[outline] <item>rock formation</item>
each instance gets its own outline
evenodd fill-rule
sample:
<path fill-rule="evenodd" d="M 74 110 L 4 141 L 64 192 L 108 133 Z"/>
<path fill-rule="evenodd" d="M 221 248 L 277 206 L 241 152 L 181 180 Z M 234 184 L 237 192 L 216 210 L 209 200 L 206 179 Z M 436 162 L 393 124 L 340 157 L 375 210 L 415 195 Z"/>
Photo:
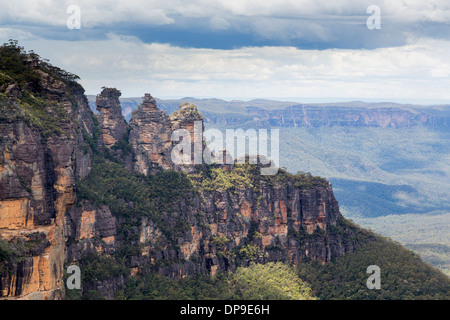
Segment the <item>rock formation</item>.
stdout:
<path fill-rule="evenodd" d="M 130 135 L 130 144 L 134 151 L 135 162 L 134 167 L 136 171 L 145 174 L 149 174 L 153 168 L 160 166 L 165 169 L 172 168 L 170 157 L 171 138 L 172 130 L 170 120 L 168 115 L 157 107 L 156 102 L 150 94 L 145 94 L 143 102 L 138 109 L 133 115 L 130 121 L 131 130 Z"/>
<path fill-rule="evenodd" d="M 197 146 L 204 148 L 202 140 L 203 118 L 194 105 L 184 103 L 170 116 L 158 108 L 152 96 L 148 93 L 130 121 L 130 131 L 120 111 L 119 90 L 106 87 L 97 98 L 98 124 L 90 110 L 82 89 L 71 77 L 62 71 L 51 73 L 43 63 L 34 63 L 32 69 L 38 80 L 35 89 L 30 89 L 28 84 L 8 83 L 1 85 L 0 108 L 0 240 L 11 248 L 6 260 L 0 262 L 0 297 L 27 299 L 58 299 L 64 296 L 63 276 L 65 264 L 75 263 L 88 256 L 108 256 L 122 249 L 132 251 L 126 258 L 127 273 L 89 283 L 83 290 L 97 290 L 105 297 L 112 298 L 128 279 L 150 268 L 163 276 L 178 278 L 199 272 L 213 275 L 236 267 L 237 263 L 287 261 L 296 264 L 306 259 L 315 259 L 324 263 L 353 250 L 356 244 L 352 239 L 354 229 L 343 224 L 331 186 L 321 179 L 303 186 L 286 172 L 274 181 L 232 165 L 214 167 L 174 164 L 171 158 L 173 143 L 171 138 L 173 130 L 182 129 L 190 134 L 192 151 Z M 131 172 L 120 177 L 121 184 L 128 174 L 144 184 L 151 180 L 149 175 L 163 174 L 162 190 L 168 189 L 173 177 L 191 181 L 183 193 L 171 194 L 169 203 L 160 194 L 141 202 L 140 206 L 152 205 L 153 211 L 139 215 L 137 204 L 128 199 L 134 194 L 107 194 L 94 201 L 93 196 L 79 192 L 80 180 L 90 176 L 93 159 L 100 158 L 115 165 L 99 172 L 125 167 Z M 243 186 L 220 186 L 224 173 L 231 175 L 224 179 L 244 178 L 252 180 Z M 219 175 L 217 185 L 204 186 L 214 171 Z M 118 197 L 114 205 L 107 205 L 106 199 Z M 116 211 L 117 207 L 124 208 L 128 215 Z M 110 193 L 114 186 L 103 185 Z M 106 179 L 105 184 L 116 182 Z"/>
<path fill-rule="evenodd" d="M 41 96 L 45 96 L 45 100 L 35 99 L 36 106 L 32 106 L 19 99 L 24 95 L 31 96 L 26 88 L 17 86 L 17 91 L 21 94 L 11 95 L 0 102 L 0 195 L 0 235 L 2 239 L 15 243 L 20 249 L 20 245 L 34 249 L 22 251 L 23 255 L 16 261 L 9 261 L 9 273 L 0 275 L 0 296 L 27 298 L 54 299 L 62 297 L 63 289 L 62 277 L 65 258 L 65 212 L 76 202 L 76 192 L 75 187 L 77 179 L 85 177 L 89 174 L 91 163 L 91 151 L 85 148 L 84 131 L 86 137 L 91 137 L 94 126 L 92 115 L 82 90 L 77 87 L 69 89 L 68 84 L 41 70 L 35 70 L 38 78 Z M 41 112 L 45 112 L 44 118 L 39 118 Z M 58 134 L 48 131 L 52 127 Z M 49 121 L 43 124 L 39 121 Z"/>
<path fill-rule="evenodd" d="M 176 111 L 169 116 L 165 112 L 158 108 L 155 99 L 149 94 L 145 94 L 143 101 L 138 110 L 134 112 L 130 121 L 131 130 L 130 135 L 130 143 L 134 152 L 134 167 L 136 171 L 146 175 L 158 168 L 192 171 L 192 167 L 188 165 L 177 165 L 172 159 L 172 147 L 180 141 L 172 141 L 172 133 L 177 130 L 187 130 L 190 136 L 191 146 L 191 157 L 190 164 L 194 164 L 194 147 L 202 152 L 204 147 L 202 134 L 204 129 L 203 122 L 204 118 L 194 105 L 186 103 L 179 106 L 179 110 Z"/>
<path fill-rule="evenodd" d="M 128 126 L 123 116 L 119 99 L 121 92 L 114 88 L 103 88 L 101 94 L 97 96 L 96 103 L 99 112 L 98 117 L 101 133 L 101 141 L 107 148 L 111 148 L 113 146 L 119 141 L 123 140 L 127 134 Z"/>

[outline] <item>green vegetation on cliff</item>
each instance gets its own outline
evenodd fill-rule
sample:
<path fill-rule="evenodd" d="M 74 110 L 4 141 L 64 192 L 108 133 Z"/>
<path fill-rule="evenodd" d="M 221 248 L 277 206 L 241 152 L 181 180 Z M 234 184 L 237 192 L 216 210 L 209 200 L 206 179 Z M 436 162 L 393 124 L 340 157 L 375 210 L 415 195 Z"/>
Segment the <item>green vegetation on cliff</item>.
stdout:
<path fill-rule="evenodd" d="M 139 225 L 141 217 L 146 217 L 154 222 L 169 241 L 175 244 L 177 238 L 188 226 L 182 221 L 175 221 L 173 225 L 167 225 L 162 222 L 162 214 L 173 208 L 177 201 L 185 197 L 193 191 L 191 182 L 185 174 L 172 171 L 162 171 L 154 175 L 147 176 L 126 170 L 122 165 L 94 156 L 94 162 L 88 178 L 78 182 L 78 200 L 92 200 L 95 203 L 108 205 L 113 215 L 126 220 L 119 232 L 126 240 L 133 241 L 136 235 L 132 233 L 133 226 Z"/>
<path fill-rule="evenodd" d="M 231 278 L 230 284 L 233 289 L 235 298 L 245 300 L 253 300 L 257 299 L 264 300 L 308 300 L 313 299 L 311 292 L 311 288 L 296 275 L 292 267 L 279 262 L 278 263 L 256 264 L 246 267 L 242 267 L 238 268 Z"/>
<path fill-rule="evenodd" d="M 311 294 L 311 288 L 296 275 L 293 268 L 280 262 L 263 264 L 254 264 L 248 267 L 240 267 L 234 273 L 220 274 L 213 277 L 199 274 L 191 276 L 178 280 L 173 280 L 151 273 L 141 277 L 130 279 L 123 289 L 116 294 L 117 299 L 149 299 L 182 300 L 194 299 L 209 300 L 213 299 L 230 300 L 309 300 L 314 299 Z"/>
<path fill-rule="evenodd" d="M 23 119 L 31 127 L 37 128 L 45 138 L 55 134 L 67 134 L 63 128 L 65 123 L 74 121 L 70 111 L 66 107 L 69 102 L 73 108 L 78 105 L 74 94 L 81 94 L 85 91 L 77 81 L 79 77 L 52 65 L 48 61 L 42 60 L 34 51 L 27 52 L 19 46 L 17 41 L 11 40 L 0 47 L 0 119 L 12 121 Z M 59 82 L 63 85 L 56 84 L 55 92 L 48 91 L 51 84 Z M 6 97 L 14 97 L 15 105 Z M 61 95 L 63 101 L 58 101 L 57 95 Z M 49 79 L 43 79 L 48 75 Z"/>
<path fill-rule="evenodd" d="M 43 233 L 36 232 L 30 234 L 23 238 L 13 239 L 7 241 L 0 236 L 0 290 L 2 290 L 2 284 L 1 277 L 5 275 L 17 265 L 17 264 L 22 263 L 27 259 L 33 256 L 43 253 L 45 248 L 49 246 L 50 244 Z"/>
<path fill-rule="evenodd" d="M 323 300 L 335 299 L 342 300 L 391 300 L 432 299 L 450 299 L 450 279 L 439 270 L 424 263 L 418 255 L 389 239 L 376 235 L 373 239 L 360 242 L 361 246 L 354 251 L 323 265 L 316 261 L 311 261 L 303 263 L 298 266 L 298 273 L 300 278 L 311 284 L 313 294 Z M 376 265 L 380 267 L 381 275 L 381 289 L 369 290 L 365 284 L 370 274 L 365 273 L 369 265 Z"/>
<path fill-rule="evenodd" d="M 239 189 L 252 189 L 258 194 L 262 185 L 275 186 L 288 185 L 295 188 L 308 189 L 316 187 L 324 187 L 328 186 L 327 180 L 321 177 L 313 176 L 309 173 L 298 171 L 297 174 L 292 174 L 281 168 L 279 169 L 277 174 L 273 175 L 260 175 L 261 166 L 256 164 L 250 164 L 247 158 L 244 164 L 235 164 L 225 169 L 218 165 L 205 165 L 195 174 L 188 175 L 194 182 L 197 187 L 203 190 L 211 191 L 220 189 L 226 191 L 235 191 Z"/>
<path fill-rule="evenodd" d="M 9 42 L 3 44 L 0 48 L 0 86 L 7 84 L 15 83 L 22 88 L 38 94 L 42 93 L 41 79 L 36 70 L 40 70 L 48 74 L 53 78 L 62 82 L 70 88 L 85 92 L 81 85 L 76 82 L 79 78 L 78 76 L 52 65 L 46 60 L 41 59 L 37 54 L 32 51 L 28 52 L 18 45 L 18 41 L 14 40 L 9 40 Z"/>

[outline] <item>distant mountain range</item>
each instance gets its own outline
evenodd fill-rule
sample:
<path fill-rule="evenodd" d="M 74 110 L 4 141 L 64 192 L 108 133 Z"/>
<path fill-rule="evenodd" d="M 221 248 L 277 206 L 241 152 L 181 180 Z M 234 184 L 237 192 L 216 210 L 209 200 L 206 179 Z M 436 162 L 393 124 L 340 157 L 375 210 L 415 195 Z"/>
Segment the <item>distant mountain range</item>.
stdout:
<path fill-rule="evenodd" d="M 450 124 L 450 105 L 424 106 L 420 105 L 402 104 L 388 102 L 370 103 L 359 101 L 353 101 L 341 103 L 316 103 L 300 104 L 296 102 L 270 100 L 266 99 L 258 99 L 247 101 L 236 100 L 228 101 L 217 99 L 200 99 L 189 97 L 170 100 L 156 99 L 159 107 L 169 113 L 175 111 L 182 102 L 194 103 L 205 116 L 205 123 L 223 125 L 250 124 L 254 126 L 305 127 L 332 127 L 336 126 L 353 127 L 384 127 L 405 128 L 420 125 L 424 125 L 436 128 L 448 128 Z M 120 100 L 125 118 L 129 120 L 132 112 L 142 103 L 142 98 L 121 98 Z M 95 113 L 95 96 L 89 95 L 90 107 Z"/>

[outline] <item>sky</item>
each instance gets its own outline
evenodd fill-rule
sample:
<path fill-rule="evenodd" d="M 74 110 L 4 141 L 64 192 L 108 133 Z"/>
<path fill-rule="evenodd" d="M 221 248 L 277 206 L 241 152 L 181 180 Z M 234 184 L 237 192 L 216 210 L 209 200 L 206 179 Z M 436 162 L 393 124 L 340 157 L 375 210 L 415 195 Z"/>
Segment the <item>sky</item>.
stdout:
<path fill-rule="evenodd" d="M 386 101 L 425 104 L 450 103 L 450 0 L 336 0 L 332 1 L 312 0 L 279 0 L 275 1 L 247 0 L 199 0 L 189 1 L 169 0 L 139 1 L 71 0 L 67 1 L 45 0 L 0 0 L 0 43 L 15 39 L 27 50 L 32 50 L 55 65 L 80 76 L 80 82 L 86 90 L 86 94 L 98 94 L 103 86 L 115 87 L 122 92 L 122 97 L 139 97 L 149 93 L 158 98 L 209 97 L 228 99 L 275 98 L 280 100 L 311 101 L 343 101 L 347 100 Z"/>

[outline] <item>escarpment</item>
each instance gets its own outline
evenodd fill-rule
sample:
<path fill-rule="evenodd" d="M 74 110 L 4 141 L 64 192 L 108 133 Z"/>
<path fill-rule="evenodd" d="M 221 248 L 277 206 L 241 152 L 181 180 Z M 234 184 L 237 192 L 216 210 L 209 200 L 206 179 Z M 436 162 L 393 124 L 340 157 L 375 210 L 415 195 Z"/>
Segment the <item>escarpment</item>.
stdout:
<path fill-rule="evenodd" d="M 2 58 L 8 54 L 17 58 L 26 70 L 29 80 L 11 70 L 1 70 L 7 81 L 0 86 L 0 237 L 6 247 L 5 252 L 6 258 L 1 262 L 0 287 L 0 296 L 27 298 L 52 299 L 62 297 L 65 254 L 64 218 L 67 210 L 76 202 L 76 181 L 89 175 L 91 164 L 91 152 L 86 146 L 85 138 L 92 135 L 94 127 L 92 115 L 82 88 L 73 80 L 72 76 L 33 57 L 26 56 L 18 49 L 10 48 L 9 52 L 2 52 Z M 13 87 L 16 94 L 10 93 Z"/>
<path fill-rule="evenodd" d="M 171 116 L 159 109 L 151 95 L 146 94 L 143 103 L 131 118 L 129 143 L 132 149 L 134 168 L 133 172 L 127 172 L 120 161 L 101 160 L 93 169 L 90 177 L 80 182 L 79 205 L 70 209 L 66 218 L 70 227 L 66 235 L 69 242 L 67 260 L 85 267 L 105 255 L 116 257 L 126 251 L 128 255 L 122 265 L 125 272 L 110 278 L 91 282 L 85 289 L 99 291 L 103 297 L 113 298 L 115 288 L 119 288 L 127 278 L 151 272 L 176 279 L 199 273 L 214 275 L 221 272 L 232 271 L 238 266 L 256 262 L 283 261 L 296 264 L 313 259 L 324 263 L 354 250 L 357 244 L 353 238 L 361 231 L 345 221 L 341 215 L 330 184 L 324 179 L 301 173 L 293 176 L 282 170 L 275 176 L 260 176 L 260 165 L 244 164 L 220 165 L 178 165 L 171 160 L 171 153 L 175 143 L 171 139 L 172 130 L 183 129 L 190 134 L 192 150 L 198 142 L 196 129 L 203 130 L 203 117 L 192 104 L 183 104 Z"/>
<path fill-rule="evenodd" d="M 260 176 L 259 165 L 245 163 L 224 166 L 195 164 L 192 157 L 187 164 L 175 164 L 171 156 L 176 142 L 172 141 L 172 133 L 179 128 L 189 134 L 192 149 L 199 146 L 204 150 L 202 138 L 203 118 L 194 105 L 184 103 L 171 116 L 159 109 L 151 95 L 147 94 L 127 125 L 122 115 L 119 101 L 120 91 L 105 87 L 97 98 L 97 116 L 91 112 L 81 86 L 76 83 L 76 77 L 35 58 L 31 59 L 19 49 L 11 48 L 11 52 L 19 57 L 31 78 L 24 81 L 13 72 L 2 74 L 0 100 L 0 249 L 0 297 L 16 299 L 61 299 L 65 293 L 64 277 L 66 265 L 79 264 L 84 278 L 82 292 L 93 290 L 110 299 L 129 279 L 150 272 L 177 279 L 198 273 L 214 275 L 253 262 L 285 261 L 295 264 L 311 259 L 324 263 L 354 250 L 357 245 L 355 237 L 361 230 L 346 222 L 341 215 L 330 184 L 323 179 L 306 174 L 292 175 L 282 170 L 274 176 Z M 83 273 L 88 267 L 96 272 Z"/>

